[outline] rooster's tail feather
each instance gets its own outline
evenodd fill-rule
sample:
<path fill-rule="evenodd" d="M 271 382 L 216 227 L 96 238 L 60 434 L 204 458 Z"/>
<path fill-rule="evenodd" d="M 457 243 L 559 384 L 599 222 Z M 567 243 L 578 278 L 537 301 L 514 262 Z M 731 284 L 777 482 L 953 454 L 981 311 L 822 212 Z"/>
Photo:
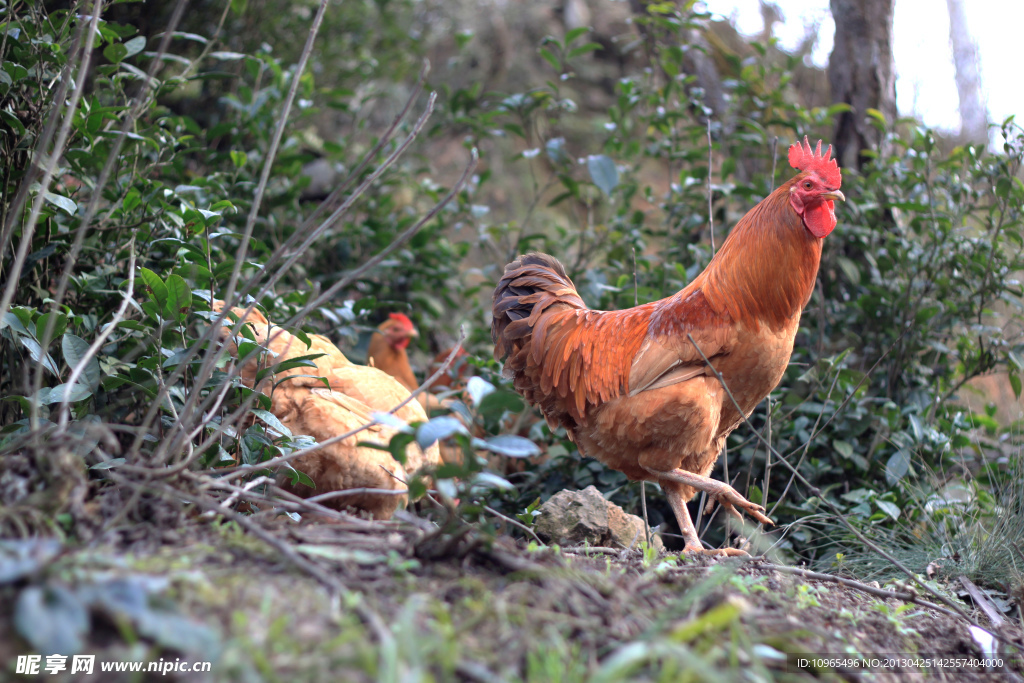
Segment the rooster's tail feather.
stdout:
<path fill-rule="evenodd" d="M 504 273 L 495 290 L 493 300 L 492 339 L 495 345 L 495 358 L 501 360 L 518 351 L 527 336 L 533 335 L 531 346 L 543 347 L 546 326 L 543 314 L 549 310 L 586 309 L 586 306 L 561 263 L 554 257 L 540 253 L 530 253 L 521 256 L 506 266 Z"/>

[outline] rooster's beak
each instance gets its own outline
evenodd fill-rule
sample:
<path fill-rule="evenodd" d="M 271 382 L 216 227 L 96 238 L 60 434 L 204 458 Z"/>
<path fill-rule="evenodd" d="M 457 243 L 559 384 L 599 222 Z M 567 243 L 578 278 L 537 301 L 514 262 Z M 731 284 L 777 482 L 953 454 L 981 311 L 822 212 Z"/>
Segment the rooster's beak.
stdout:
<path fill-rule="evenodd" d="M 845 202 L 845 196 L 840 190 L 836 190 L 821 194 L 822 199 L 831 200 L 840 200 Z"/>
<path fill-rule="evenodd" d="M 412 328 L 412 329 L 408 331 L 407 336 L 413 338 L 418 338 L 419 336 L 419 331 L 414 328 Z"/>

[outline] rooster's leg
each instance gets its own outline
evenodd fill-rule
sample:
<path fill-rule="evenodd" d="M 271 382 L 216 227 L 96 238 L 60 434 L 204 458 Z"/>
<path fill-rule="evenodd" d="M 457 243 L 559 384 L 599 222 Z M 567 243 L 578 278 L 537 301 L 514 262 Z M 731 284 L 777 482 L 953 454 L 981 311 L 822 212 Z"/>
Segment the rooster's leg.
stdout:
<path fill-rule="evenodd" d="M 682 485 L 670 479 L 661 479 L 660 483 L 674 512 L 682 534 L 685 540 L 684 552 L 692 552 L 708 554 L 732 556 L 747 556 L 746 552 L 733 548 L 726 548 L 714 550 L 704 549 L 690 516 L 682 490 Z"/>
<path fill-rule="evenodd" d="M 752 503 L 739 494 L 732 486 L 716 480 L 677 468 L 670 471 L 659 471 L 650 467 L 644 467 L 647 471 L 654 475 L 660 480 L 686 485 L 698 490 L 703 491 L 716 500 L 729 512 L 739 517 L 739 513 L 735 508 L 740 508 L 746 511 L 751 517 L 764 524 L 775 524 L 772 520 L 765 515 L 763 507 Z"/>

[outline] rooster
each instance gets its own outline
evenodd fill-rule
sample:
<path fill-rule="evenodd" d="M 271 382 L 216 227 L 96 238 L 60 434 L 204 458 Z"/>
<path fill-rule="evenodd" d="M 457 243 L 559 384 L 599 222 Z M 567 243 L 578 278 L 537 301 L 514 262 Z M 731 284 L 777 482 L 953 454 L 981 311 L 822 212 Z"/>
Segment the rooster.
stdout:
<path fill-rule="evenodd" d="M 739 221 L 705 270 L 680 292 L 662 300 L 624 310 L 607 312 L 588 309 L 559 261 L 545 254 L 529 253 L 508 264 L 494 293 L 492 332 L 496 359 L 505 361 L 505 371 L 528 402 L 538 405 L 552 428 L 563 427 L 582 452 L 636 480 L 656 481 L 663 488 L 685 539 L 685 551 L 729 555 L 746 555 L 739 549 L 704 550 L 685 504 L 700 490 L 719 502 L 730 513 L 741 519 L 738 507 L 763 524 L 772 524 L 761 506 L 747 500 L 728 484 L 709 478 L 727 437 L 780 381 L 790 358 L 801 315 L 815 285 L 824 238 L 835 228 L 834 200 L 843 200 L 840 170 L 829 149 L 821 155 L 821 141 L 813 151 L 806 138 L 789 148 L 789 163 L 801 172 L 770 194 Z"/>

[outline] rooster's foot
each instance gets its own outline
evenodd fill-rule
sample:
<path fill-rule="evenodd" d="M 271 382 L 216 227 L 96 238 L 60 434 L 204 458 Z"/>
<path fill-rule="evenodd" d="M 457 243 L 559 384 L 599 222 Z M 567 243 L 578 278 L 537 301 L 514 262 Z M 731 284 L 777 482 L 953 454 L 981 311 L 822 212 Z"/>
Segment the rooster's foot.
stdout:
<path fill-rule="evenodd" d="M 753 518 L 763 524 L 774 525 L 773 521 L 764 514 L 765 508 L 749 501 L 728 484 L 678 468 L 670 471 L 660 471 L 650 467 L 643 467 L 661 482 L 671 482 L 688 486 L 707 493 L 710 497 L 718 501 L 725 509 L 729 513 L 742 520 L 738 508 L 742 509 Z M 676 514 L 678 519 L 681 511 L 677 510 Z"/>
<path fill-rule="evenodd" d="M 701 546 L 695 546 L 689 543 L 684 548 L 683 553 L 701 554 L 711 556 L 734 557 L 749 557 L 748 553 L 742 550 L 735 548 L 706 549 Z"/>
<path fill-rule="evenodd" d="M 764 514 L 765 508 L 749 501 L 741 495 L 732 487 L 728 485 L 722 484 L 723 488 L 720 492 L 708 493 L 721 504 L 725 511 L 742 521 L 742 517 L 736 507 L 741 508 L 757 521 L 769 525 L 774 525 L 774 522 Z"/>

